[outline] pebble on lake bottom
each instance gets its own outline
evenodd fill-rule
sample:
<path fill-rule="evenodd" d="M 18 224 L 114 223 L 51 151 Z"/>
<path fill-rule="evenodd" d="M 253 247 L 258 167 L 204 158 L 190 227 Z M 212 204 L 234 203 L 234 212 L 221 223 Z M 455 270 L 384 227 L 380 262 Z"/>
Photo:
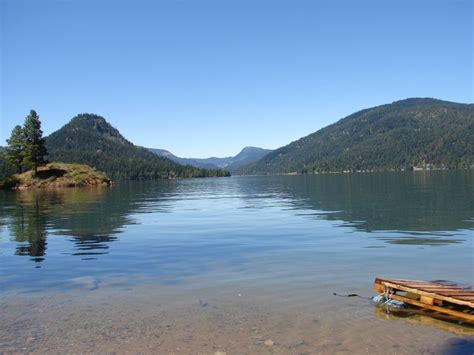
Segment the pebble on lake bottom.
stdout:
<path fill-rule="evenodd" d="M 274 342 L 271 340 L 266 340 L 264 343 L 265 345 L 270 347 L 274 345 Z"/>

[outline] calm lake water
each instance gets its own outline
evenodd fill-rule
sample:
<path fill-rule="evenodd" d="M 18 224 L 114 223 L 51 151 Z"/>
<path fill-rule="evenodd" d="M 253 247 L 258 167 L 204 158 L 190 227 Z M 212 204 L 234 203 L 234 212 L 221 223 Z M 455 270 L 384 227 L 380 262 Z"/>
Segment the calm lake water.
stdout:
<path fill-rule="evenodd" d="M 472 351 L 472 329 L 417 317 L 399 319 L 381 312 L 366 299 L 337 297 L 333 293 L 373 296 L 372 283 L 376 276 L 455 281 L 474 285 L 474 171 L 453 172 L 415 172 L 376 174 L 339 174 L 308 176 L 235 177 L 228 178 L 118 183 L 112 187 L 37 191 L 2 192 L 0 199 L 0 351 L 125 351 L 191 353 L 212 353 L 217 350 L 232 353 L 288 353 L 379 352 L 390 353 Z M 263 345 L 268 338 L 274 342 L 273 346 Z"/>

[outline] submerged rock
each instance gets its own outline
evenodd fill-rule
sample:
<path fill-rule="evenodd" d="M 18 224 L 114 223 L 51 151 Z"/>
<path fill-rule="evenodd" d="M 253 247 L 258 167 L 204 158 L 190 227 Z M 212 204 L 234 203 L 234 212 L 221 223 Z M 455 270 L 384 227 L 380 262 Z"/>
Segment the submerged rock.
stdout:
<path fill-rule="evenodd" d="M 72 285 L 79 288 L 86 290 L 94 290 L 98 288 L 99 284 L 98 280 L 94 277 L 90 276 L 83 276 L 85 277 L 81 277 L 73 278 L 69 280 Z"/>
<path fill-rule="evenodd" d="M 208 302 L 206 301 L 204 301 L 200 299 L 199 301 L 199 305 L 202 307 L 206 307 L 208 306 Z"/>

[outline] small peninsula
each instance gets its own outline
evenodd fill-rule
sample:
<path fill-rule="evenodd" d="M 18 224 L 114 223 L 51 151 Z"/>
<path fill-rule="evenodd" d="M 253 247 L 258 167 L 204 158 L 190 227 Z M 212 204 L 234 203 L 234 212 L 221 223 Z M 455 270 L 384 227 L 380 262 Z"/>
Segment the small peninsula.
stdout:
<path fill-rule="evenodd" d="M 38 167 L 36 172 L 32 169 L 23 173 L 14 175 L 0 182 L 0 188 L 18 190 L 26 189 L 45 188 L 80 187 L 91 186 L 107 186 L 112 183 L 105 173 L 96 170 L 84 164 L 71 164 L 54 162 Z"/>

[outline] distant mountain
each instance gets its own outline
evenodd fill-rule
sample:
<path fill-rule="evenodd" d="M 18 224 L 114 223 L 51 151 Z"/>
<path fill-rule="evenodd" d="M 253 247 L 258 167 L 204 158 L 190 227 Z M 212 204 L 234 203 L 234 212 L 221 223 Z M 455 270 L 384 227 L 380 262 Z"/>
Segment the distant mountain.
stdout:
<path fill-rule="evenodd" d="M 225 167 L 228 169 L 234 171 L 239 168 L 246 165 L 251 163 L 257 161 L 272 151 L 272 150 L 255 147 L 245 147 L 242 151 L 232 158 L 232 161 Z"/>
<path fill-rule="evenodd" d="M 311 173 L 318 172 L 400 170 L 417 168 L 474 168 L 474 105 L 449 102 L 427 98 L 413 98 L 359 111 L 318 131 L 271 152 L 258 161 L 239 169 L 236 173 L 245 174 Z"/>
<path fill-rule="evenodd" d="M 213 157 L 203 159 L 195 158 L 184 158 L 178 157 L 166 150 L 160 149 L 149 148 L 150 151 L 160 156 L 168 158 L 180 164 L 187 164 L 198 167 L 210 169 L 223 168 L 232 172 L 233 171 L 243 166 L 254 162 L 260 159 L 272 150 L 255 147 L 244 147 L 236 156 L 223 158 Z"/>
<path fill-rule="evenodd" d="M 93 114 L 80 114 L 75 117 L 67 124 L 57 131 L 45 138 L 48 151 L 48 160 L 69 163 L 80 163 L 89 165 L 107 173 L 112 180 L 125 179 L 145 179 L 187 177 L 224 176 L 224 172 L 220 170 L 210 170 L 177 164 L 169 159 L 157 156 L 146 149 L 136 146 L 122 136 L 119 131 L 110 125 L 103 117 Z"/>
<path fill-rule="evenodd" d="M 208 159 L 181 158 L 176 156 L 170 152 L 164 149 L 146 148 L 150 151 L 159 156 L 167 158 L 177 163 L 184 165 L 190 165 L 201 168 L 212 169 L 217 169 L 222 168 L 216 164 L 210 163 L 212 162 L 207 162 Z"/>

